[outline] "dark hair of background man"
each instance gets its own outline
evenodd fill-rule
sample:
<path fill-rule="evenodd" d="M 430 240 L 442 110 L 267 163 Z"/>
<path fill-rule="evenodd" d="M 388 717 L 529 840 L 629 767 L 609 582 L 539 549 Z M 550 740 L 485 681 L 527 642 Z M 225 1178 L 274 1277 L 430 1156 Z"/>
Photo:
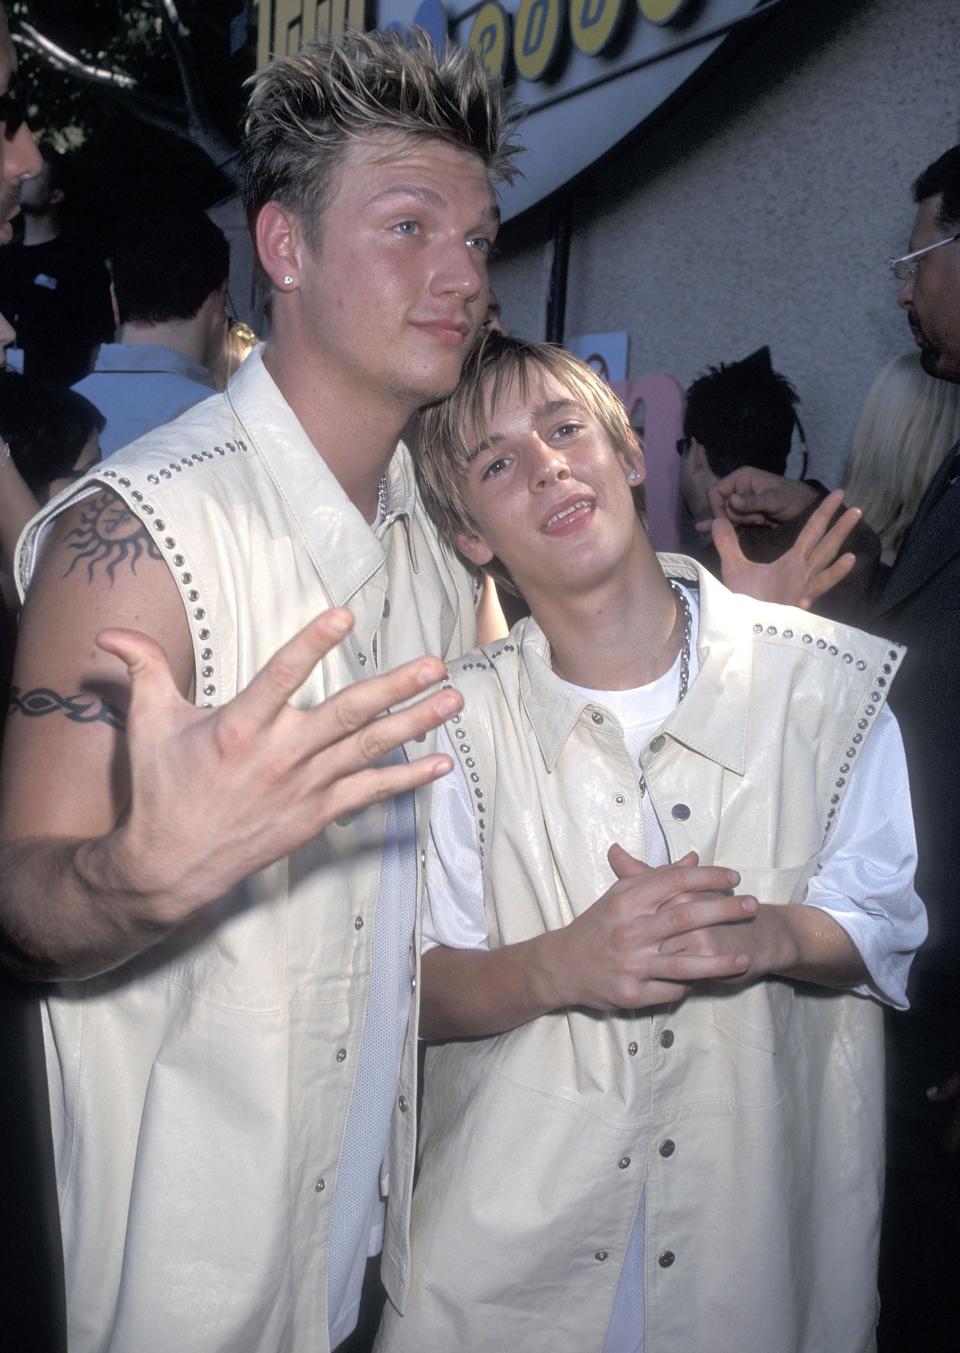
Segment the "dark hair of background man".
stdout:
<path fill-rule="evenodd" d="M 914 202 L 918 204 L 929 198 L 943 194 L 937 218 L 948 227 L 960 221 L 960 146 L 954 146 L 927 167 L 914 183 L 912 189 Z"/>
<path fill-rule="evenodd" d="M 703 445 L 711 471 L 721 478 L 743 465 L 755 466 L 779 475 L 784 473 L 796 419 L 794 409 L 799 399 L 791 383 L 771 367 L 767 348 L 741 361 L 714 367 L 689 386 L 683 430 Z"/>
<path fill-rule="evenodd" d="M 121 323 L 155 324 L 173 320 L 192 318 L 209 295 L 227 279 L 229 267 L 229 247 L 222 233 L 202 211 L 159 212 L 128 218 L 117 230 L 111 263 L 114 290 Z"/>

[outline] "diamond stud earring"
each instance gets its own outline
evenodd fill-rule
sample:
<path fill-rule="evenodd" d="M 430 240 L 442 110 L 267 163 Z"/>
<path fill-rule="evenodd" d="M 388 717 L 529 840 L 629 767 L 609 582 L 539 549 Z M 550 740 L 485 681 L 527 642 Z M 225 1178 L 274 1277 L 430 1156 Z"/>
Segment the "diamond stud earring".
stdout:
<path fill-rule="evenodd" d="M 295 278 L 291 274 L 287 273 L 282 278 L 283 285 L 288 287 L 294 285 Z"/>

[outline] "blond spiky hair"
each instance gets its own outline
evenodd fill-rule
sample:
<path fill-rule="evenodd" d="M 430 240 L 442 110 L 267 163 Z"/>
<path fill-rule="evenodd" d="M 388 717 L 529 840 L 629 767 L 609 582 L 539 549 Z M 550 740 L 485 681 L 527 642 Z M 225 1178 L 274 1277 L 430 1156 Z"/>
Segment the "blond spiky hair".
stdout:
<path fill-rule="evenodd" d="M 251 88 L 239 161 L 244 203 L 250 218 L 268 201 L 277 201 L 298 216 L 309 244 L 319 246 L 323 214 L 336 189 L 337 170 L 350 143 L 387 136 L 409 140 L 438 139 L 479 155 L 494 180 L 510 182 L 517 172 L 512 162 L 520 146 L 511 139 L 517 118 L 503 108 L 498 87 L 489 78 L 479 58 L 470 48 L 451 45 L 438 55 L 424 30 L 418 29 L 404 37 L 392 32 L 351 33 L 341 38 L 326 38 L 304 47 L 298 54 L 274 60 L 247 81 Z"/>

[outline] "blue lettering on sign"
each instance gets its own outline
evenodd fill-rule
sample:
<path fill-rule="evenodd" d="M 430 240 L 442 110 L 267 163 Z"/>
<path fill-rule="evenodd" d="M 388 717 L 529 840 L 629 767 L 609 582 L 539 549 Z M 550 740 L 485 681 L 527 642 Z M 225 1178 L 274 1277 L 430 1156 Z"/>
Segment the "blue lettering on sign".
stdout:
<path fill-rule="evenodd" d="M 580 13 L 579 20 L 582 28 L 589 28 L 595 26 L 603 17 L 606 6 L 606 0 L 585 0 Z"/>
<path fill-rule="evenodd" d="M 493 49 L 498 37 L 498 27 L 493 23 L 489 23 L 483 28 L 479 30 L 476 36 L 476 48 L 481 59 L 485 58 Z"/>
<path fill-rule="evenodd" d="M 442 50 L 448 39 L 448 21 L 446 13 L 440 0 L 423 0 L 417 9 L 412 22 L 413 27 L 420 26 L 426 30 L 434 47 L 438 52 Z"/>
<path fill-rule="evenodd" d="M 524 55 L 530 56 L 534 54 L 540 46 L 543 40 L 548 11 L 548 0 L 537 0 L 530 10 L 524 34 L 522 50 Z M 534 36 L 534 23 L 538 25 Z"/>

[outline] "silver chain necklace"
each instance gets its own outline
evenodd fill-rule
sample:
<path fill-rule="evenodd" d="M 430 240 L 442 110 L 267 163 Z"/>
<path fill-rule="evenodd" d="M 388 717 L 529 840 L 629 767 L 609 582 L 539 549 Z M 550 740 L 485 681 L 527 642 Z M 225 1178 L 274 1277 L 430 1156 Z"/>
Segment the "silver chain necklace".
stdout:
<path fill-rule="evenodd" d="M 387 514 L 389 506 L 389 495 L 387 474 L 385 471 L 379 478 L 377 490 L 377 518 L 381 520 L 385 518 Z"/>
<path fill-rule="evenodd" d="M 683 589 L 673 580 L 668 580 L 670 586 L 674 592 L 681 615 L 683 632 L 681 644 L 678 695 L 678 704 L 682 702 L 688 691 L 692 633 L 692 615 L 689 603 Z M 639 772 L 639 790 L 641 798 L 648 792 L 642 766 Z"/>

